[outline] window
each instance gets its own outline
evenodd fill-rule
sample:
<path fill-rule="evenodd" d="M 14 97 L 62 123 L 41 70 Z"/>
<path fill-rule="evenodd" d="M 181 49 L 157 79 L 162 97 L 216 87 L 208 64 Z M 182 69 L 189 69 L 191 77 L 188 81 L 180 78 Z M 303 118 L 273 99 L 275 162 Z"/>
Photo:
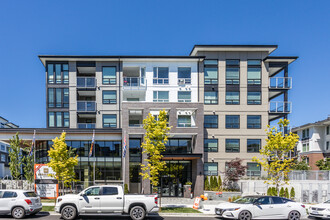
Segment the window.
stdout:
<path fill-rule="evenodd" d="M 240 92 L 226 92 L 226 104 L 229 105 L 238 105 L 240 102 Z"/>
<path fill-rule="evenodd" d="M 247 118 L 247 128 L 250 129 L 260 129 L 261 127 L 261 116 L 259 115 L 248 115 Z"/>
<path fill-rule="evenodd" d="M 218 60 L 205 60 L 204 63 L 204 84 L 218 84 Z"/>
<path fill-rule="evenodd" d="M 48 127 L 55 127 L 55 113 L 53 112 L 49 112 L 48 115 Z"/>
<path fill-rule="evenodd" d="M 233 128 L 235 129 L 240 128 L 240 116 L 238 115 L 226 115 L 226 128 Z"/>
<path fill-rule="evenodd" d="M 184 115 L 178 115 L 178 127 L 192 127 L 191 120 L 191 116 L 189 115 L 190 116 Z"/>
<path fill-rule="evenodd" d="M 103 67 L 102 70 L 102 84 L 116 84 L 116 67 Z"/>
<path fill-rule="evenodd" d="M 303 150 L 302 148 L 303 152 L 309 152 L 309 143 L 304 143 L 303 146 Z"/>
<path fill-rule="evenodd" d="M 110 115 L 103 115 L 103 128 L 113 127 L 117 127 L 117 116 L 113 114 L 108 114 Z"/>
<path fill-rule="evenodd" d="M 261 168 L 259 164 L 257 163 L 252 163 L 248 162 L 247 165 L 247 176 L 260 176 L 261 174 Z"/>
<path fill-rule="evenodd" d="M 169 102 L 169 92 L 167 91 L 153 91 L 153 102 Z"/>
<path fill-rule="evenodd" d="M 69 127 L 69 112 L 48 112 L 48 127 Z"/>
<path fill-rule="evenodd" d="M 103 188 L 103 194 L 101 195 L 118 195 L 118 188 L 116 187 L 103 187 L 102 190 Z"/>
<path fill-rule="evenodd" d="M 28 192 L 25 192 L 23 193 L 25 197 L 38 197 L 36 193 L 32 191 Z"/>
<path fill-rule="evenodd" d="M 191 68 L 189 67 L 179 67 L 178 70 L 178 82 L 179 86 L 181 84 L 191 84 Z"/>
<path fill-rule="evenodd" d="M 3 198 L 13 198 L 17 197 L 17 193 L 16 192 L 8 191 L 4 191 L 2 197 Z"/>
<path fill-rule="evenodd" d="M 2 162 L 6 162 L 6 155 L 5 154 L 1 154 L 1 160 Z"/>
<path fill-rule="evenodd" d="M 261 148 L 261 139 L 247 139 L 247 152 L 250 153 L 259 153 L 259 152 Z"/>
<path fill-rule="evenodd" d="M 260 85 L 261 83 L 261 60 L 248 60 L 248 72 L 247 70 L 248 78 L 248 85 Z"/>
<path fill-rule="evenodd" d="M 191 139 L 175 138 L 169 138 L 167 143 L 165 144 L 166 148 L 164 154 L 191 154 L 192 152 L 192 141 Z"/>
<path fill-rule="evenodd" d="M 271 202 L 270 197 L 261 197 L 263 198 L 258 198 L 260 199 L 256 200 L 256 203 L 262 205 L 266 205 L 271 204 Z"/>
<path fill-rule="evenodd" d="M 204 152 L 218 152 L 218 139 L 204 139 Z"/>
<path fill-rule="evenodd" d="M 95 196 L 99 195 L 100 189 L 100 187 L 92 187 L 94 188 L 90 188 L 85 191 L 86 196 Z"/>
<path fill-rule="evenodd" d="M 250 105 L 260 105 L 261 103 L 261 92 L 248 92 L 247 100 L 247 104 Z"/>
<path fill-rule="evenodd" d="M 218 115 L 205 115 L 204 118 L 204 128 L 218 128 Z"/>
<path fill-rule="evenodd" d="M 326 150 L 329 150 L 330 148 L 330 142 L 328 140 L 326 143 Z"/>
<path fill-rule="evenodd" d="M 67 88 L 48 88 L 48 107 L 51 108 L 55 108 L 53 107 L 60 108 L 68 108 L 69 106 L 69 89 Z"/>
<path fill-rule="evenodd" d="M 218 92 L 216 91 L 205 91 L 204 94 L 204 104 L 218 104 Z"/>
<path fill-rule="evenodd" d="M 240 69 L 240 60 L 226 60 L 226 84 L 229 85 L 238 85 L 239 83 L 240 75 L 239 77 Z"/>
<path fill-rule="evenodd" d="M 1 151 L 6 151 L 5 146 L 6 145 L 1 145 Z"/>
<path fill-rule="evenodd" d="M 330 126 L 327 126 L 326 129 L 326 134 L 329 135 L 330 133 Z"/>
<path fill-rule="evenodd" d="M 204 175 L 210 176 L 214 176 L 218 175 L 218 163 L 204 163 Z"/>
<path fill-rule="evenodd" d="M 117 100 L 116 91 L 103 91 L 103 104 L 116 104 L 117 102 Z"/>
<path fill-rule="evenodd" d="M 47 67 L 48 80 L 48 84 L 67 84 L 69 83 L 69 79 L 68 64 L 48 64 Z"/>
<path fill-rule="evenodd" d="M 226 152 L 240 152 L 240 145 L 239 141 L 241 140 L 238 139 L 226 139 L 226 147 L 225 145 Z"/>
<path fill-rule="evenodd" d="M 309 127 L 308 129 L 304 129 L 302 132 L 302 138 L 304 139 L 308 139 L 309 137 Z"/>
<path fill-rule="evenodd" d="M 178 91 L 178 102 L 191 102 L 191 91 Z"/>
<path fill-rule="evenodd" d="M 283 204 L 289 201 L 289 200 L 283 198 L 277 197 L 272 197 L 273 203 L 276 204 Z"/>
<path fill-rule="evenodd" d="M 154 67 L 153 70 L 153 83 L 156 84 L 168 84 L 169 82 L 169 68 L 167 67 Z"/>

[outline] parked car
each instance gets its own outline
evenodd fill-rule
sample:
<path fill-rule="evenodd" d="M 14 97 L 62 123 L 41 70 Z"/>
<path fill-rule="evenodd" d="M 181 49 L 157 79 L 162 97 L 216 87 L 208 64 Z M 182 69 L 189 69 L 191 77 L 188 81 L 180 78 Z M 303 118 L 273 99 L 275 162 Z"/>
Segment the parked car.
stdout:
<path fill-rule="evenodd" d="M 124 195 L 122 186 L 116 185 L 106 185 L 102 186 L 93 186 L 86 189 L 77 195 L 73 194 L 70 194 L 58 197 L 55 207 L 55 212 L 60 213 L 63 219 L 67 220 L 71 220 L 75 218 L 79 215 L 118 215 L 129 215 L 134 220 L 141 220 L 145 218 L 146 214 L 151 213 L 158 212 L 159 209 L 158 204 L 158 199 L 157 195 Z"/>
<path fill-rule="evenodd" d="M 330 200 L 326 201 L 326 202 L 315 205 L 310 206 L 309 211 L 309 215 L 312 217 L 322 218 L 326 219 L 330 219 Z"/>
<path fill-rule="evenodd" d="M 298 220 L 302 217 L 307 216 L 306 212 L 305 205 L 298 203 L 286 198 L 271 196 L 246 196 L 232 202 L 224 203 L 220 203 L 215 209 L 215 213 L 220 216 L 224 218 L 235 219 L 247 220 L 254 219 L 281 219 Z"/>
<path fill-rule="evenodd" d="M 26 214 L 27 215 L 34 215 L 38 213 L 42 208 L 42 204 L 41 203 L 40 198 L 34 191 L 18 190 L 0 190 L 0 214 L 2 214 L 6 215 L 11 214 L 13 218 L 19 219 L 24 218 Z"/>

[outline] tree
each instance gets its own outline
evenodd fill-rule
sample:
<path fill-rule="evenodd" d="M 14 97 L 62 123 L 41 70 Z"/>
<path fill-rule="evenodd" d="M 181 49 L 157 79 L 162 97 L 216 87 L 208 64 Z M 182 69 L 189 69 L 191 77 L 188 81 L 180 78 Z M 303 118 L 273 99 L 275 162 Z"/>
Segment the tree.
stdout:
<path fill-rule="evenodd" d="M 21 150 L 21 145 L 22 141 L 19 137 L 18 132 L 17 132 L 10 141 L 9 156 L 10 158 L 9 167 L 11 174 L 12 178 L 15 180 L 19 180 L 19 179 L 21 175 L 22 159 L 23 161 Z"/>
<path fill-rule="evenodd" d="M 272 195 L 274 196 L 278 196 L 278 191 L 276 187 L 272 187 Z"/>
<path fill-rule="evenodd" d="M 267 194 L 268 196 L 272 196 L 273 195 L 272 192 L 272 187 L 269 187 L 267 190 Z"/>
<path fill-rule="evenodd" d="M 292 168 L 294 170 L 310 170 L 311 168 L 307 162 L 306 161 L 304 157 L 303 158 L 302 157 L 300 161 L 296 160 L 298 159 L 294 160 L 294 162 Z"/>
<path fill-rule="evenodd" d="M 290 199 L 294 200 L 295 198 L 295 192 L 294 187 L 292 187 L 290 193 Z"/>
<path fill-rule="evenodd" d="M 159 112 L 158 122 L 150 113 L 143 121 L 143 127 L 145 130 L 144 141 L 141 146 L 143 149 L 143 154 L 147 154 L 149 156 L 144 160 L 147 164 L 141 164 L 141 170 L 140 174 L 144 179 L 149 179 L 153 187 L 157 187 L 159 183 L 159 178 L 160 172 L 164 171 L 166 167 L 166 162 L 162 160 L 163 156 L 162 154 L 165 150 L 165 145 L 168 140 L 168 136 L 170 129 L 167 125 L 167 113 L 163 110 Z"/>
<path fill-rule="evenodd" d="M 290 197 L 289 193 L 288 188 L 285 188 L 284 195 L 285 198 L 289 198 Z"/>
<path fill-rule="evenodd" d="M 281 197 L 285 197 L 285 192 L 283 187 L 281 187 L 279 195 Z"/>
<path fill-rule="evenodd" d="M 206 190 L 210 190 L 210 185 L 208 176 L 206 176 L 204 183 L 204 189 Z"/>
<path fill-rule="evenodd" d="M 218 182 L 216 176 L 213 176 L 213 186 L 212 190 L 215 191 L 217 191 L 219 189 Z"/>
<path fill-rule="evenodd" d="M 222 180 L 220 174 L 218 177 L 218 190 L 221 190 L 222 188 Z"/>
<path fill-rule="evenodd" d="M 316 161 L 316 166 L 321 170 L 330 170 L 330 158 L 326 158 L 324 159 L 323 159 Z"/>
<path fill-rule="evenodd" d="M 234 186 L 236 183 L 240 178 L 241 177 L 245 175 L 247 167 L 242 165 L 242 159 L 236 158 L 227 163 L 227 168 L 225 172 L 225 183 L 227 188 L 229 189 L 233 189 L 238 188 Z"/>
<path fill-rule="evenodd" d="M 24 164 L 23 168 L 24 174 L 25 179 L 30 183 L 33 183 L 34 179 L 34 157 L 33 155 L 29 156 L 28 154 L 30 150 L 28 150 L 26 155 L 23 157 L 22 161 Z"/>
<path fill-rule="evenodd" d="M 50 157 L 50 161 L 48 164 L 49 168 L 50 166 L 55 173 L 56 174 L 49 174 L 49 176 L 56 178 L 59 182 L 59 184 L 62 189 L 66 186 L 73 181 L 75 181 L 75 175 L 74 168 L 78 163 L 78 155 L 74 156 L 74 153 L 72 149 L 67 147 L 67 145 L 65 141 L 66 134 L 64 131 L 59 138 L 57 136 L 56 138 L 51 141 L 53 141 L 53 145 L 52 146 L 48 152 L 48 156 Z"/>
<path fill-rule="evenodd" d="M 288 134 L 283 134 L 285 129 L 289 124 L 289 120 L 285 119 L 284 120 L 280 119 L 278 123 L 280 128 L 279 130 L 275 127 L 271 128 L 267 133 L 266 145 L 261 148 L 260 153 L 264 158 L 258 158 L 254 157 L 252 161 L 259 163 L 268 174 L 268 178 L 265 182 L 269 184 L 273 184 L 278 189 L 280 185 L 288 184 L 288 176 L 289 172 L 293 169 L 294 162 L 294 158 L 291 157 L 291 153 L 293 153 L 295 146 L 299 139 L 298 135 L 291 132 Z M 270 126 L 267 127 L 270 128 Z"/>

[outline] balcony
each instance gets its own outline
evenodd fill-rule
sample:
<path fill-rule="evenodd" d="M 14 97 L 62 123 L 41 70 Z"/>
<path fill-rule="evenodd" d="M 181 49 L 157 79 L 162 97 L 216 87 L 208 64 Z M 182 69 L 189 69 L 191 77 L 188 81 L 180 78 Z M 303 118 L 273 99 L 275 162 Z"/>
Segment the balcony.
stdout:
<path fill-rule="evenodd" d="M 146 88 L 147 82 L 146 84 L 146 79 L 141 77 L 124 77 L 123 80 L 123 89 L 130 90 L 145 90 Z"/>
<path fill-rule="evenodd" d="M 271 79 L 270 77 L 269 88 L 272 89 L 291 89 L 292 87 L 292 77 L 272 77 Z"/>
<path fill-rule="evenodd" d="M 77 77 L 77 88 L 87 88 L 85 89 L 91 88 L 89 89 L 93 88 L 96 88 L 96 79 L 93 77 Z"/>
<path fill-rule="evenodd" d="M 78 123 L 77 126 L 79 129 L 94 129 L 95 127 L 95 123 Z"/>
<path fill-rule="evenodd" d="M 77 112 L 96 112 L 96 102 L 94 101 L 77 101 Z"/>
<path fill-rule="evenodd" d="M 292 108 L 292 104 L 291 102 L 277 101 L 273 101 L 269 102 L 269 113 L 276 113 L 274 114 L 282 113 L 286 114 L 291 113 Z"/>

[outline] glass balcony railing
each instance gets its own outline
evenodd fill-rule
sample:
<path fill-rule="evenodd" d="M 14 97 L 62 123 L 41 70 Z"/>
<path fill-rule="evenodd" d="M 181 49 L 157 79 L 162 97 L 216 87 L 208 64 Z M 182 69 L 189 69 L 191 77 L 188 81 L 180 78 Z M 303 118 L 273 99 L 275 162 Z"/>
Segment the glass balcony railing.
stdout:
<path fill-rule="evenodd" d="M 93 77 L 77 77 L 77 88 L 96 88 L 96 79 Z"/>
<path fill-rule="evenodd" d="M 272 101 L 270 102 L 269 103 L 269 112 L 272 113 L 291 113 L 292 108 L 292 104 L 291 102 L 279 101 Z"/>
<path fill-rule="evenodd" d="M 270 78 L 269 88 L 274 89 L 291 89 L 292 87 L 292 78 L 290 77 L 274 77 Z"/>
<path fill-rule="evenodd" d="M 124 88 L 128 88 L 132 89 L 137 88 L 135 89 L 141 88 L 145 88 L 146 86 L 146 79 L 142 77 L 124 77 L 123 80 L 123 84 Z"/>
<path fill-rule="evenodd" d="M 76 126 L 80 129 L 94 129 L 95 127 L 95 123 L 78 123 L 77 125 L 79 126 Z"/>
<path fill-rule="evenodd" d="M 77 111 L 80 112 L 96 112 L 96 102 L 94 101 L 77 101 Z"/>

